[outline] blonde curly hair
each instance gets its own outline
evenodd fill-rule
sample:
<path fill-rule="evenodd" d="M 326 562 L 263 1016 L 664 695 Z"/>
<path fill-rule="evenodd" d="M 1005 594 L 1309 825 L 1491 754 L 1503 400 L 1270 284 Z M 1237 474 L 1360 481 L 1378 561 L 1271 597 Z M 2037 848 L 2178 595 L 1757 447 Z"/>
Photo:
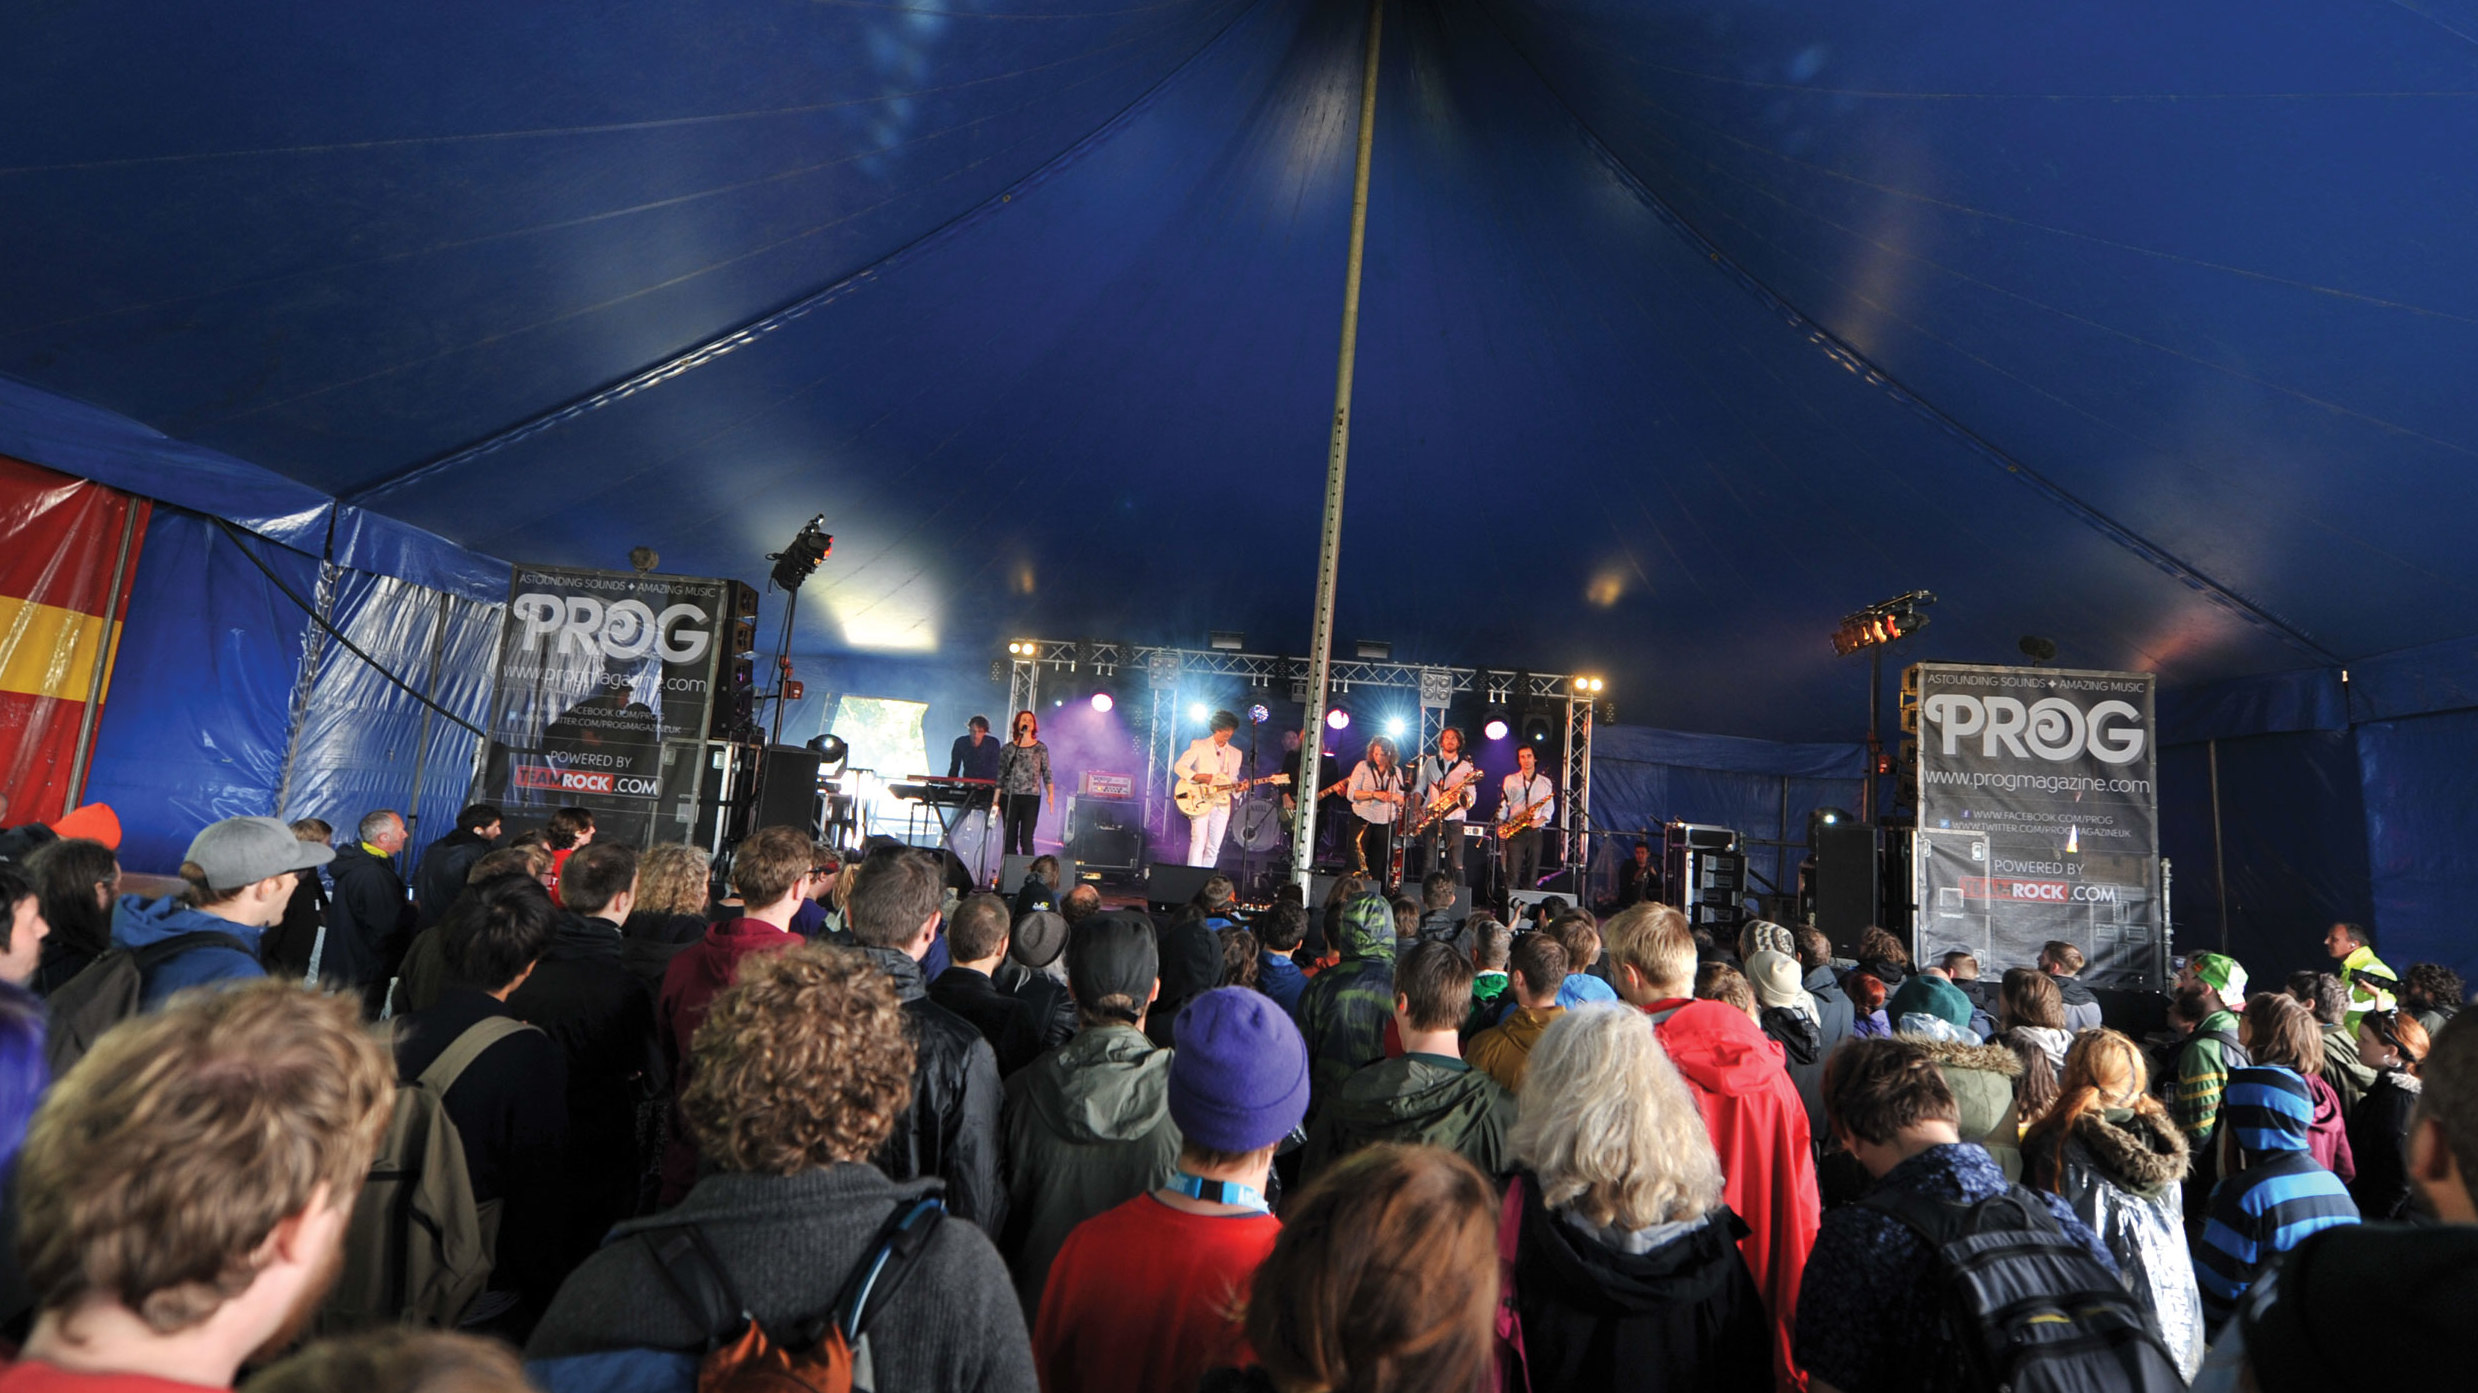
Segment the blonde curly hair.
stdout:
<path fill-rule="evenodd" d="M 749 956 L 741 962 L 735 983 L 715 998 L 691 1045 L 690 1080 L 679 1102 L 699 1150 L 726 1170 L 780 1176 L 841 1162 L 866 1160 L 883 1142 L 910 1101 L 916 1050 L 890 978 L 858 952 L 820 944 Z"/>

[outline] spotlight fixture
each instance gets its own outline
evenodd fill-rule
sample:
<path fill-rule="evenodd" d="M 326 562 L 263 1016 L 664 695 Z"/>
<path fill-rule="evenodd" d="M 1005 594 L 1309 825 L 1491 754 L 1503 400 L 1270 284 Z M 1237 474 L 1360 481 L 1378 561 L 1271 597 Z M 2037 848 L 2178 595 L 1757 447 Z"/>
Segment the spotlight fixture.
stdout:
<path fill-rule="evenodd" d="M 2058 651 L 2057 645 L 2052 639 L 2034 635 L 2025 635 L 2019 641 L 2017 647 L 2031 662 L 2032 666 L 2037 667 L 2055 659 Z"/>
<path fill-rule="evenodd" d="M 1507 722 L 1501 717 L 1491 717 L 1482 727 L 1483 737 L 1492 742 L 1504 741 L 1510 732 Z"/>
<path fill-rule="evenodd" d="M 1347 729 L 1351 722 L 1350 713 L 1345 708 L 1336 707 L 1329 710 L 1325 716 L 1325 723 L 1329 729 L 1338 732 Z"/>
<path fill-rule="evenodd" d="M 1252 704 L 1248 711 L 1249 718 L 1252 723 L 1260 725 L 1268 721 L 1271 714 L 1270 709 L 1262 703 Z"/>
<path fill-rule="evenodd" d="M 777 587 L 786 591 L 796 591 L 831 551 L 834 538 L 823 530 L 824 514 L 820 513 L 807 522 L 785 550 L 768 556 L 775 564 L 770 575 Z"/>
<path fill-rule="evenodd" d="M 1201 722 L 1208 720 L 1211 715 L 1211 709 L 1202 702 L 1191 703 L 1188 713 L 1191 720 Z"/>
<path fill-rule="evenodd" d="M 1891 643 L 1907 637 L 1926 626 L 1928 619 L 1921 607 L 1934 603 L 1937 596 L 1925 590 L 1914 590 L 1853 613 L 1844 618 L 1831 638 L 1836 654 L 1844 656 L 1868 647 Z"/>
<path fill-rule="evenodd" d="M 1579 693 L 1598 694 L 1605 688 L 1605 680 L 1597 677 L 1578 677 L 1571 680 L 1574 690 Z"/>
<path fill-rule="evenodd" d="M 1114 708 L 1114 699 L 1108 691 L 1098 691 L 1092 694 L 1090 701 L 1091 708 L 1097 713 L 1108 713 Z"/>
<path fill-rule="evenodd" d="M 1035 642 L 1028 640 L 1010 641 L 1006 649 L 1011 656 L 1028 660 L 1038 657 L 1038 647 Z"/>
<path fill-rule="evenodd" d="M 653 572 L 659 566 L 659 554 L 653 547 L 640 546 L 631 548 L 627 556 L 633 570 L 641 574 Z"/>
<path fill-rule="evenodd" d="M 1381 641 L 1362 639 L 1356 641 L 1355 648 L 1356 657 L 1361 660 L 1374 661 L 1390 661 L 1392 648 L 1390 641 Z"/>
<path fill-rule="evenodd" d="M 1389 737 L 1398 738 L 1402 737 L 1407 731 L 1407 722 L 1398 716 L 1386 720 L 1384 727 L 1385 732 Z"/>
<path fill-rule="evenodd" d="M 1208 645 L 1211 650 L 1236 652 L 1244 649 L 1244 633 L 1239 631 L 1210 631 Z"/>
<path fill-rule="evenodd" d="M 1522 736 L 1526 741 L 1537 744 L 1546 742 L 1551 732 L 1551 723 L 1547 714 L 1535 711 L 1526 714 L 1522 724 Z"/>

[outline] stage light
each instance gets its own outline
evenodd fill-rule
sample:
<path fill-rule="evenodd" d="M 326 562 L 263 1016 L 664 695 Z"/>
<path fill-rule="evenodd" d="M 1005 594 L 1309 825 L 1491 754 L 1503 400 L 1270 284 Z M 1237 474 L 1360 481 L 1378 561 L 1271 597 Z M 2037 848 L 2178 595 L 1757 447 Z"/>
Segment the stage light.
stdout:
<path fill-rule="evenodd" d="M 1261 725 L 1269 720 L 1271 713 L 1268 707 L 1261 703 L 1250 706 L 1248 714 L 1252 723 Z"/>
<path fill-rule="evenodd" d="M 1009 655 L 1028 660 L 1037 657 L 1037 646 L 1032 640 L 1010 641 L 1007 647 Z"/>
<path fill-rule="evenodd" d="M 1503 719 L 1492 718 L 1483 725 L 1482 732 L 1485 738 L 1492 742 L 1502 741 L 1509 735 L 1509 726 Z"/>
<path fill-rule="evenodd" d="M 1351 722 L 1351 716 L 1347 710 L 1338 707 L 1328 710 L 1324 720 L 1329 729 L 1339 731 L 1347 729 Z"/>
<path fill-rule="evenodd" d="M 1095 712 L 1106 713 L 1112 710 L 1114 706 L 1114 700 L 1109 692 L 1094 692 L 1090 699 L 1090 705 Z"/>
<path fill-rule="evenodd" d="M 1244 649 L 1244 633 L 1239 631 L 1210 631 L 1208 645 L 1211 650 L 1236 652 Z"/>
<path fill-rule="evenodd" d="M 1384 726 L 1385 733 L 1390 737 L 1399 738 L 1407 732 L 1407 723 L 1401 718 L 1388 718 Z"/>
<path fill-rule="evenodd" d="M 1356 657 L 1361 660 L 1372 661 L 1391 661 L 1391 642 L 1361 639 L 1356 641 L 1355 646 Z"/>
<path fill-rule="evenodd" d="M 1208 720 L 1211 714 L 1210 709 L 1204 704 L 1200 702 L 1191 704 L 1188 713 L 1191 720 L 1201 722 Z"/>
<path fill-rule="evenodd" d="M 1603 679 L 1595 677 L 1579 677 L 1574 679 L 1574 687 L 1577 692 L 1596 694 L 1604 689 L 1606 683 Z"/>
<path fill-rule="evenodd" d="M 1831 638 L 1837 655 L 1845 656 L 1865 648 L 1893 643 L 1911 635 L 1928 624 L 1928 617 L 1919 607 L 1936 602 L 1935 594 L 1918 589 L 1845 616 Z"/>
<path fill-rule="evenodd" d="M 820 513 L 807 522 L 785 550 L 768 556 L 775 564 L 770 574 L 777 586 L 786 591 L 795 591 L 831 551 L 833 538 L 823 530 L 824 514 Z"/>

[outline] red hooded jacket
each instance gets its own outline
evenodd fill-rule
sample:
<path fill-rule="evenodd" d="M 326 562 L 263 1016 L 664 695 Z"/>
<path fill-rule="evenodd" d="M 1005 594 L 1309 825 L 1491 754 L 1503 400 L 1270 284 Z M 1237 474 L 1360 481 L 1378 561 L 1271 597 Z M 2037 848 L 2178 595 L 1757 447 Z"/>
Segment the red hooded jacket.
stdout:
<path fill-rule="evenodd" d="M 1783 1052 L 1745 1013 L 1715 1000 L 1669 1001 L 1649 1005 L 1661 1043 L 1696 1095 L 1725 1178 L 1725 1200 L 1753 1231 L 1739 1246 L 1774 1319 L 1776 1381 L 1787 1390 L 1806 1385 L 1792 1360 L 1793 1330 L 1801 1277 L 1820 1224 L 1820 1204 L 1807 1115 L 1785 1067 Z"/>

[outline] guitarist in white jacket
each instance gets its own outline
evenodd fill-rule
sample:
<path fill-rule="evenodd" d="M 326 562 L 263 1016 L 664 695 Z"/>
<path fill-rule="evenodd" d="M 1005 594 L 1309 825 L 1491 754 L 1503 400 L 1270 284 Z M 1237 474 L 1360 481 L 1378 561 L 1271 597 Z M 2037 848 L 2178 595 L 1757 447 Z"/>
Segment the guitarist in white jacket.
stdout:
<path fill-rule="evenodd" d="M 1194 741 L 1172 766 L 1179 783 L 1236 786 L 1243 755 L 1232 743 L 1239 721 L 1235 714 L 1225 710 L 1214 713 L 1209 736 Z M 1187 865 L 1213 868 L 1218 862 L 1231 811 L 1230 797 L 1219 797 L 1202 815 L 1190 816 L 1191 839 Z"/>

